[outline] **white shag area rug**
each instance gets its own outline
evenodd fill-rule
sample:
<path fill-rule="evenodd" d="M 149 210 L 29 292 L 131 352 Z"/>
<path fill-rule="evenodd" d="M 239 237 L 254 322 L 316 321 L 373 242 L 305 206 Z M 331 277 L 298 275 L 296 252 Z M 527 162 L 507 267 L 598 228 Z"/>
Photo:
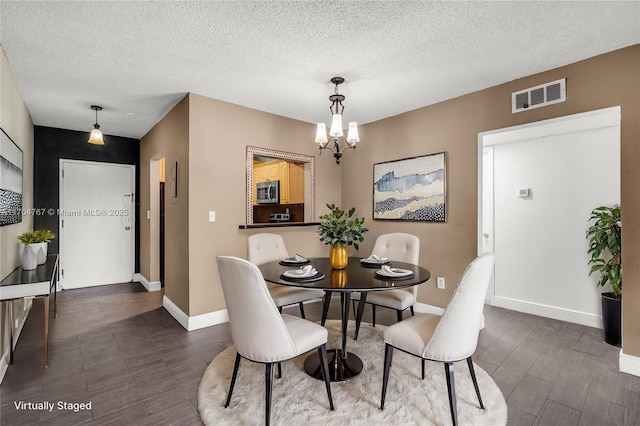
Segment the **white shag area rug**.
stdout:
<path fill-rule="evenodd" d="M 308 353 L 282 364 L 282 378 L 277 379 L 277 370 L 274 366 L 271 420 L 272 425 L 451 425 L 451 420 L 444 368 L 442 363 L 426 362 L 425 380 L 421 380 L 421 364 L 420 359 L 394 349 L 384 411 L 379 410 L 381 393 L 384 352 L 382 333 L 386 326 L 362 324 L 358 341 L 353 340 L 355 322 L 349 321 L 347 348 L 363 360 L 364 367 L 362 373 L 349 381 L 331 383 L 335 411 L 330 411 L 324 382 L 310 377 L 304 372 L 304 362 Z M 242 359 L 230 405 L 224 408 L 236 353 L 233 346 L 216 356 L 204 373 L 199 387 L 198 400 L 200 415 L 207 426 L 264 424 L 265 411 L 265 366 Z M 478 366 L 474 365 L 485 409 L 480 409 L 466 362 L 462 361 L 454 364 L 459 425 L 505 425 L 507 420 L 507 406 L 501 391 L 489 375 Z M 334 320 L 325 322 L 329 331 L 328 348 L 336 348 L 341 346 L 341 321 Z"/>

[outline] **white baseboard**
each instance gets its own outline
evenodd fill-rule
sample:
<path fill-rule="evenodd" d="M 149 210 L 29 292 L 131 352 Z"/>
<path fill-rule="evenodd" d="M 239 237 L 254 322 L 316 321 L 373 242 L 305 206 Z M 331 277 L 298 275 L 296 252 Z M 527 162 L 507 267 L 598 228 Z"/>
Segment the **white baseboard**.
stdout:
<path fill-rule="evenodd" d="M 146 288 L 148 292 L 157 291 L 161 290 L 161 282 L 159 281 L 149 282 L 143 275 L 139 273 L 135 273 L 133 278 L 135 282 L 139 282 Z"/>
<path fill-rule="evenodd" d="M 163 306 L 187 331 L 191 331 L 227 322 L 229 321 L 228 314 L 226 309 L 190 317 L 179 308 L 165 295 L 163 298 Z"/>
<path fill-rule="evenodd" d="M 569 322 L 602 329 L 602 321 L 601 317 L 593 314 L 547 305 L 503 297 L 495 296 L 492 305 L 504 308 L 517 311 L 540 316 Z"/>
<path fill-rule="evenodd" d="M 625 354 L 621 349 L 619 359 L 619 371 L 623 372 L 637 376 L 640 376 L 640 357 Z"/>

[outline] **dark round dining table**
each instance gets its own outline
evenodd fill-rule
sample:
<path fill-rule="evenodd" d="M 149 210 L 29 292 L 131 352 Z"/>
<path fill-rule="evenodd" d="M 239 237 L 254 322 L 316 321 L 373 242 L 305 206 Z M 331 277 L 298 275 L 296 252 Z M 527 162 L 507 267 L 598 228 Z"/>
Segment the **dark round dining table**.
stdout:
<path fill-rule="evenodd" d="M 417 265 L 403 262 L 392 261 L 387 264 L 393 268 L 399 268 L 412 271 L 412 276 L 404 278 L 381 277 L 375 273 L 381 269 L 379 265 L 373 266 L 362 264 L 359 257 L 350 257 L 348 264 L 344 269 L 332 269 L 328 257 L 309 258 L 311 265 L 325 277 L 312 281 L 288 280 L 282 275 L 285 271 L 298 268 L 298 266 L 284 265 L 277 261 L 270 262 L 258 266 L 267 282 L 283 285 L 324 290 L 326 302 L 324 308 L 323 318 L 325 318 L 329 300 L 333 292 L 340 292 L 342 313 L 341 324 L 342 340 L 341 349 L 328 349 L 330 377 L 333 382 L 347 380 L 358 375 L 363 369 L 362 360 L 355 354 L 347 351 L 347 328 L 349 317 L 349 304 L 351 292 L 367 292 L 406 288 L 421 284 L 430 279 L 431 275 L 428 270 Z M 305 362 L 305 371 L 310 375 L 322 381 L 319 356 L 315 353 L 307 358 Z"/>

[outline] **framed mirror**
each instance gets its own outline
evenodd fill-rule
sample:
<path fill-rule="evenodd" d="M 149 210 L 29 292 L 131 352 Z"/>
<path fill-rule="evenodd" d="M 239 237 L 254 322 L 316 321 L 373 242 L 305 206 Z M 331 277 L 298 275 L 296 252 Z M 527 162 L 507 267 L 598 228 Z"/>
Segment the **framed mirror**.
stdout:
<path fill-rule="evenodd" d="M 276 224 L 284 225 L 288 223 L 295 224 L 312 222 L 315 215 L 315 157 L 306 155 L 252 146 L 246 146 L 246 224 Z"/>

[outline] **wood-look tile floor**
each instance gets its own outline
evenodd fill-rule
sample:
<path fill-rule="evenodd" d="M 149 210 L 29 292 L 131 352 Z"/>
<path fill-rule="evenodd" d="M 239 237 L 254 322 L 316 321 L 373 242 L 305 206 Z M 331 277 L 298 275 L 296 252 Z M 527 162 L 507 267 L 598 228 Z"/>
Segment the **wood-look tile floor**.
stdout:
<path fill-rule="evenodd" d="M 197 391 L 200 379 L 209 362 L 232 343 L 228 323 L 187 333 L 162 307 L 162 292 L 149 293 L 137 282 L 90 288 L 62 291 L 58 298 L 58 317 L 50 321 L 50 365 L 45 369 L 42 365 L 43 301 L 36 300 L 17 344 L 14 364 L 9 367 L 0 388 L 0 423 L 4 426 L 43 424 L 68 426 L 87 423 L 99 425 L 202 425 L 197 409 Z M 485 306 L 485 323 L 474 360 L 491 375 L 501 389 L 508 404 L 508 425 L 640 425 L 640 378 L 617 371 L 619 349 L 603 343 L 600 330 L 493 307 Z M 14 403 L 19 402 L 92 402 L 92 411 L 54 411 L 17 410 Z M 395 323 L 395 312 L 379 308 L 376 321 L 382 325 Z M 306 304 L 307 319 L 319 320 L 321 313 L 320 303 Z M 339 318 L 339 303 L 334 299 L 329 318 Z M 286 308 L 287 313 L 298 315 L 298 308 Z M 370 321 L 370 308 L 366 308 L 365 321 Z"/>

